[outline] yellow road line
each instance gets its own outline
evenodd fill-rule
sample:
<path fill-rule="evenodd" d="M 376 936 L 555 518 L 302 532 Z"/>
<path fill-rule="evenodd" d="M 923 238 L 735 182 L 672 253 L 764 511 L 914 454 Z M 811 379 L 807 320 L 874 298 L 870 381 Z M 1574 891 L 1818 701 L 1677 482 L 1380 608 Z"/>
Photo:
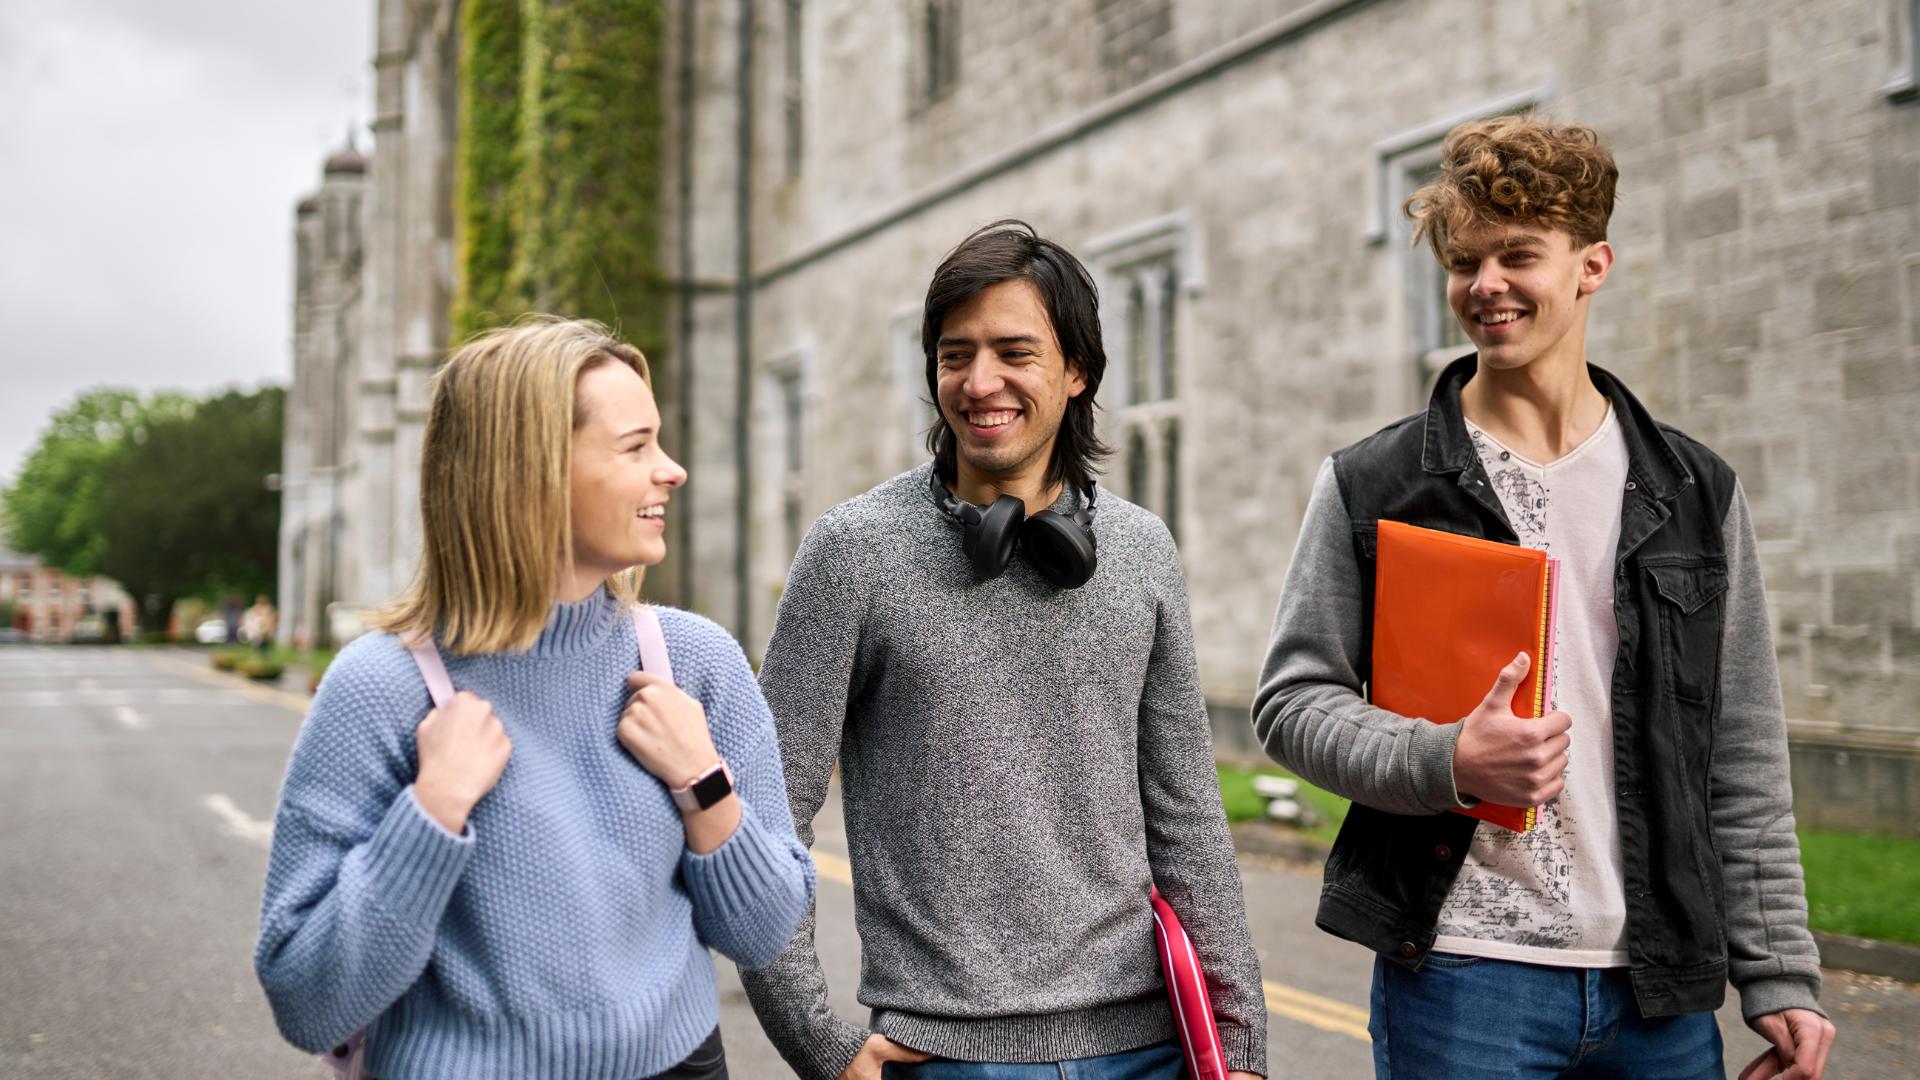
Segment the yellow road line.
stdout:
<path fill-rule="evenodd" d="M 176 657 L 150 653 L 147 658 L 177 671 L 200 682 L 225 689 L 238 691 L 253 700 L 288 709 L 304 716 L 312 701 L 304 696 L 257 684 L 238 675 L 227 675 Z"/>
<path fill-rule="evenodd" d="M 1369 1042 L 1368 1010 L 1267 980 L 1262 983 L 1268 1012 L 1327 1031 Z M 851 865 L 845 858 L 814 848 L 812 855 L 820 876 L 848 886 L 852 883 Z"/>
<path fill-rule="evenodd" d="M 1267 1008 L 1270 1013 L 1298 1021 L 1323 1030 L 1370 1042 L 1368 1027 L 1368 1010 L 1267 980 L 1262 982 Z"/>

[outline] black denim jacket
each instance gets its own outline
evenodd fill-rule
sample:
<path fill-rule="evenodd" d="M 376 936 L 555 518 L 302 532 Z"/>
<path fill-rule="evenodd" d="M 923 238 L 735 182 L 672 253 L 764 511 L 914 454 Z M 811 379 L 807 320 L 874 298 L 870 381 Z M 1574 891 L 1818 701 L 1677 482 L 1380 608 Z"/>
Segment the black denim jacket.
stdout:
<path fill-rule="evenodd" d="M 1735 488 L 1734 474 L 1716 455 L 1672 429 L 1656 423 L 1620 381 L 1599 368 L 1590 368 L 1595 385 L 1611 400 L 1627 442 L 1629 463 L 1623 501 L 1615 587 L 1619 646 L 1612 681 L 1612 723 L 1632 979 L 1643 1015 L 1662 1016 L 1716 1008 L 1723 1000 L 1728 971 L 1722 880 L 1709 817 L 1709 774 L 1720 673 L 1723 596 L 1729 587 L 1722 529 Z M 1460 403 L 1460 390 L 1476 371 L 1475 358 L 1466 356 L 1444 371 L 1427 410 L 1333 455 L 1333 465 L 1352 525 L 1370 653 L 1376 525 L 1383 518 L 1510 543 L 1518 541 L 1468 437 Z M 1477 823 L 1464 815 L 1405 816 L 1354 804 L 1328 861 L 1319 925 L 1417 970 L 1432 946 L 1438 912 L 1460 868 Z"/>

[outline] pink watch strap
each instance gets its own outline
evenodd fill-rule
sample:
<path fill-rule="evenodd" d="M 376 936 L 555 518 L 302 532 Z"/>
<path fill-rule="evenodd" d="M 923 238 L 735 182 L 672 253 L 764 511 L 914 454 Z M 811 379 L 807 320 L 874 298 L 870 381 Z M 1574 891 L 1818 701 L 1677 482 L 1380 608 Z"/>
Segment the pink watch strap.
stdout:
<path fill-rule="evenodd" d="M 669 788 L 670 794 L 676 806 L 690 812 L 697 812 L 701 808 L 692 789 L 717 770 L 726 776 L 730 789 L 735 786 L 733 775 L 727 763 L 722 759 L 717 766 L 704 772 L 683 788 Z"/>

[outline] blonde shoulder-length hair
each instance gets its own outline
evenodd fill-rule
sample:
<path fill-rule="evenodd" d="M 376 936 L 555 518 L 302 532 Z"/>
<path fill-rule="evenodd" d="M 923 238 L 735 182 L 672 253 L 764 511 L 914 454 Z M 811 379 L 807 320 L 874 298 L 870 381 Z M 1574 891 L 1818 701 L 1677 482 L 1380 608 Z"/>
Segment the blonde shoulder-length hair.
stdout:
<path fill-rule="evenodd" d="M 368 620 L 372 627 L 402 635 L 437 634 L 445 648 L 459 655 L 529 649 L 546 625 L 556 585 L 572 567 L 570 483 L 572 433 L 583 420 L 575 391 L 582 375 L 605 364 L 625 364 L 651 384 L 646 357 L 598 322 L 529 315 L 517 323 L 480 334 L 464 345 L 434 376 L 419 477 L 423 543 L 419 568 L 407 589 Z M 637 568 L 615 576 L 609 584 L 615 596 L 629 603 L 637 598 L 641 571 Z"/>

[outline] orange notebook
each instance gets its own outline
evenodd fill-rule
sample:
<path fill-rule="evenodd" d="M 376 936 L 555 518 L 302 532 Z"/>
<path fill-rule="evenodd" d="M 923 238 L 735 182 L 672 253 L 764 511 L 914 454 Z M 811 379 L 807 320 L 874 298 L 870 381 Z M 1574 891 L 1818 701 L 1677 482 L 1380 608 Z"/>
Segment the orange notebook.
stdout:
<path fill-rule="evenodd" d="M 1371 703 L 1401 715 L 1445 723 L 1458 722 L 1482 702 L 1501 669 L 1519 652 L 1527 653 L 1532 663 L 1511 704 L 1517 716 L 1538 717 L 1546 711 L 1551 700 L 1552 654 L 1560 564 L 1540 551 L 1381 519 L 1378 530 L 1371 692 Z M 1531 830 L 1537 810 L 1484 803 L 1460 812 L 1515 831 Z"/>

